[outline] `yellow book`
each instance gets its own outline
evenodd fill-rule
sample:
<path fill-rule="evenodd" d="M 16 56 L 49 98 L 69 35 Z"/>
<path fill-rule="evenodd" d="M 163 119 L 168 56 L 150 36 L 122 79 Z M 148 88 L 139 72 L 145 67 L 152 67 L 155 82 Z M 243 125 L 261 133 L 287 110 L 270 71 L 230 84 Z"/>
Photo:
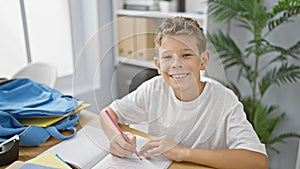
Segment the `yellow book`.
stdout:
<path fill-rule="evenodd" d="M 29 118 L 17 119 L 25 126 L 29 126 L 33 125 L 34 126 L 47 127 L 57 122 L 66 117 L 76 113 L 90 106 L 90 104 L 86 104 L 84 103 L 80 105 L 75 109 L 76 110 L 70 112 L 67 114 L 66 115 L 53 117 L 54 116 L 48 117 L 42 117 L 44 118 L 37 117 Z"/>
<path fill-rule="evenodd" d="M 26 161 L 26 163 L 28 163 L 40 165 L 50 167 L 62 169 L 72 169 L 71 167 L 67 165 L 67 164 L 54 154 L 52 153 L 47 153 L 38 156 L 30 160 Z"/>

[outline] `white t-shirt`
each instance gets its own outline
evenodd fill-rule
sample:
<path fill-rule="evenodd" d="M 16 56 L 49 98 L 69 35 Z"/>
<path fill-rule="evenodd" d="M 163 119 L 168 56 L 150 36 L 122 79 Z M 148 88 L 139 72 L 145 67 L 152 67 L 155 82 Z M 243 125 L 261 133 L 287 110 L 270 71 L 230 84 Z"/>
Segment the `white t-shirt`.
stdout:
<path fill-rule="evenodd" d="M 148 133 L 155 136 L 160 136 L 167 135 L 174 139 L 177 143 L 190 148 L 209 149 L 217 150 L 218 149 L 246 149 L 266 154 L 265 146 L 259 140 L 252 126 L 247 119 L 241 103 L 233 92 L 220 84 L 211 82 L 207 82 L 203 91 L 195 100 L 188 102 L 183 102 L 177 99 L 171 87 L 165 82 L 161 76 L 157 76 L 145 82 L 134 91 L 121 99 L 114 101 L 110 106 L 116 113 L 120 120 L 126 124 L 131 124 L 148 123 Z"/>

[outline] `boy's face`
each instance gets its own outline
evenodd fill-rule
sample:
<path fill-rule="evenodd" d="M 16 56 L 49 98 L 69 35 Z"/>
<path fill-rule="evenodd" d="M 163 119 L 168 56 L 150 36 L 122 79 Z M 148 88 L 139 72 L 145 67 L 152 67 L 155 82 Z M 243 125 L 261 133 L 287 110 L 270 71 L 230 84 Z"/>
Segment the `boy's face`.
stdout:
<path fill-rule="evenodd" d="M 200 56 L 198 47 L 197 47 L 195 38 L 182 36 L 171 36 L 162 38 L 161 43 L 159 50 L 159 58 L 155 58 L 155 62 L 158 69 L 163 78 L 174 90 L 178 90 L 182 92 L 190 88 L 190 89 L 196 87 L 193 85 L 199 85 L 200 81 L 200 70 L 204 70 L 207 63 L 204 58 Z"/>

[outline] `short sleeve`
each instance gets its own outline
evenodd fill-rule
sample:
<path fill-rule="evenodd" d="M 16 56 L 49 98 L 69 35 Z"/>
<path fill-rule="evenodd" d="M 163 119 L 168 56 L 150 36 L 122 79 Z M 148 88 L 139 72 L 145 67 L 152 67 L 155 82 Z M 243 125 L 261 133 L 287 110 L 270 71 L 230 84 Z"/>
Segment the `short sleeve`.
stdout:
<path fill-rule="evenodd" d="M 228 145 L 229 149 L 245 149 L 261 153 L 267 155 L 266 152 L 265 145 L 261 143 L 255 131 L 250 123 L 246 118 L 246 114 L 243 109 L 243 106 L 241 102 L 237 102 L 234 106 L 232 106 L 227 117 L 227 126 L 226 133 L 227 131 L 226 142 L 227 146 Z"/>
<path fill-rule="evenodd" d="M 122 122 L 126 124 L 134 124 L 147 121 L 148 114 L 147 108 L 148 110 L 147 103 L 147 92 L 149 92 L 147 88 L 148 83 L 144 83 L 140 86 L 134 91 L 125 96 L 121 99 L 116 100 L 114 101 L 110 104 L 110 108 L 116 113 L 118 117 L 121 121 Z"/>

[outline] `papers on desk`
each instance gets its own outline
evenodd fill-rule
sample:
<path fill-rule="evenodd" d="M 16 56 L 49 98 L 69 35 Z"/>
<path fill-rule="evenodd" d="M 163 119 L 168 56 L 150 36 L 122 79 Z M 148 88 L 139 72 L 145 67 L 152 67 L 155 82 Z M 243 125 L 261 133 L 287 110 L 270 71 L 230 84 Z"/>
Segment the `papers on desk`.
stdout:
<path fill-rule="evenodd" d="M 93 167 L 92 169 L 101 169 L 105 168 L 122 169 L 147 169 L 163 169 L 168 168 L 168 167 L 171 163 L 171 161 L 163 156 L 161 155 L 155 156 L 150 159 L 145 159 L 144 157 L 142 161 L 137 158 L 130 157 L 124 158 L 113 157 L 111 154 L 108 154 L 108 155 Z"/>
<path fill-rule="evenodd" d="M 40 155 L 30 160 L 26 161 L 26 165 L 22 167 L 34 168 L 34 165 L 29 165 L 32 164 L 38 165 L 37 168 L 44 168 L 42 167 L 43 165 L 45 169 L 52 168 L 66 169 L 70 169 L 72 168 L 58 158 L 55 154 L 51 153 L 46 153 L 41 155 Z"/>
<path fill-rule="evenodd" d="M 71 167 L 54 154 L 52 153 L 45 153 L 27 161 L 26 162 L 16 161 L 6 168 L 9 169 L 72 169 Z"/>
<path fill-rule="evenodd" d="M 60 157 L 67 162 L 71 163 L 83 169 L 100 169 L 112 167 L 116 169 L 121 168 L 130 168 L 132 169 L 141 168 L 145 169 L 166 168 L 171 164 L 171 160 L 168 159 L 161 155 L 158 155 L 148 160 L 144 158 L 141 162 L 134 154 L 126 158 L 120 158 L 114 157 L 108 152 L 109 146 L 109 142 L 104 133 L 103 129 L 98 129 L 94 127 L 89 126 L 85 126 L 80 130 L 74 138 L 64 141 L 52 147 L 43 153 L 51 152 L 55 154 L 59 154 Z M 137 135 L 137 151 L 147 142 L 146 138 Z"/>
<path fill-rule="evenodd" d="M 23 118 L 17 119 L 25 126 L 34 126 L 47 127 L 61 120 L 66 117 L 79 112 L 80 111 L 89 107 L 91 105 L 89 104 L 83 103 L 79 105 L 75 110 L 68 113 L 64 115 L 60 116 L 41 116 L 35 117 Z"/>

